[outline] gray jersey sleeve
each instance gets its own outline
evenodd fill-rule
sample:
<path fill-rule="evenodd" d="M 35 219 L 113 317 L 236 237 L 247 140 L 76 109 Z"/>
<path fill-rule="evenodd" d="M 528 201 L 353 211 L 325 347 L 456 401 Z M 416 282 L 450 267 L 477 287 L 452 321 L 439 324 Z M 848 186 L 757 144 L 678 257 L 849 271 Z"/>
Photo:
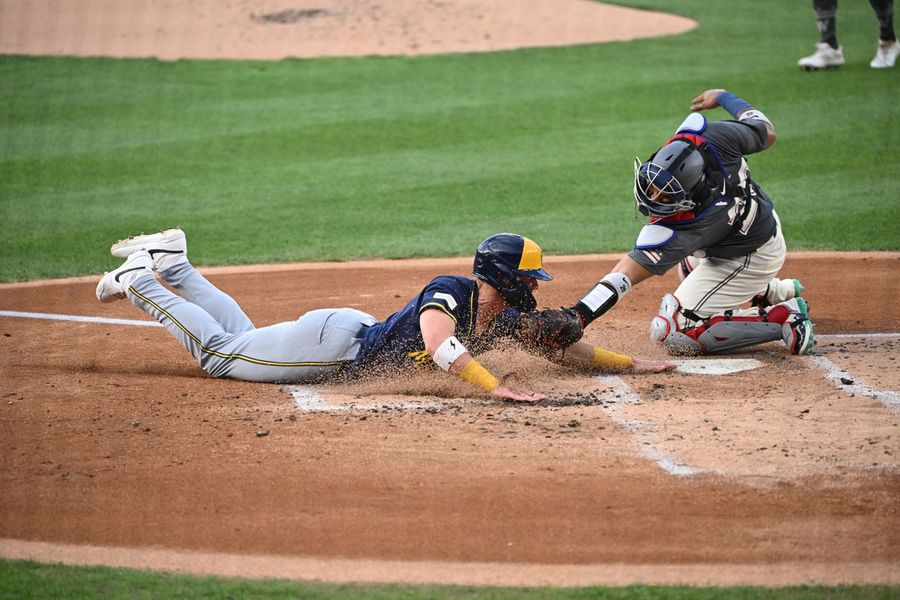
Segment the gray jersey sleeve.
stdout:
<path fill-rule="evenodd" d="M 727 200 L 720 206 L 714 206 L 706 211 L 697 219 L 671 227 L 661 222 L 645 226 L 642 230 L 629 256 L 649 271 L 657 275 L 662 275 L 684 258 L 715 244 L 731 232 L 727 212 L 733 201 Z"/>
<path fill-rule="evenodd" d="M 742 156 L 759 152 L 765 149 L 768 137 L 767 127 L 763 121 L 753 119 L 742 122 L 729 120 L 710 123 L 703 135 L 713 144 L 728 169 L 729 165 L 740 163 Z"/>

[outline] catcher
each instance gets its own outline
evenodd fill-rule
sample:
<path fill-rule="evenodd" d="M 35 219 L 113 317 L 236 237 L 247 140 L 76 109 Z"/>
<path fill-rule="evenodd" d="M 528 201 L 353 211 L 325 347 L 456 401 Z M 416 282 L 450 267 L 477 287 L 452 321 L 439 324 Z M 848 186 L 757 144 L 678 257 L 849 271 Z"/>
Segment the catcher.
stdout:
<path fill-rule="evenodd" d="M 185 233 L 179 229 L 169 229 L 159 233 L 128 238 L 111 246 L 112 255 L 127 258 L 120 267 L 102 276 L 95 293 L 102 303 L 125 298 L 161 322 L 195 358 L 210 376 L 262 382 L 320 382 L 339 375 L 359 376 L 393 367 L 400 369 L 434 365 L 495 397 L 508 400 L 534 402 L 546 398 L 543 394 L 506 387 L 472 356 L 491 348 L 500 339 L 511 338 L 528 350 L 575 369 L 591 372 L 604 371 L 658 372 L 673 369 L 675 364 L 638 359 L 604 350 L 580 340 L 583 331 L 576 313 L 565 309 L 537 311 L 533 293 L 539 282 L 552 279 L 542 267 L 540 247 L 528 238 L 506 232 L 489 237 L 477 247 L 473 269 L 474 279 L 461 276 L 438 276 L 402 309 L 380 323 L 372 316 L 351 308 L 321 309 L 308 312 L 295 321 L 256 328 L 234 300 L 207 281 L 188 261 Z M 154 271 L 175 290 L 175 294 L 157 281 Z"/>
<path fill-rule="evenodd" d="M 673 136 L 646 161 L 635 160 L 634 191 L 636 210 L 648 218 L 631 251 L 572 308 L 579 313 L 585 326 L 611 308 L 634 285 L 677 266 L 681 283 L 673 293 L 665 295 L 650 325 L 650 341 L 664 345 L 673 354 L 721 353 L 781 339 L 792 354 L 810 354 L 815 347 L 814 328 L 799 280 L 777 278 L 786 257 L 786 245 L 773 202 L 751 176 L 746 156 L 769 148 L 776 140 L 775 128 L 766 116 L 746 101 L 723 89 L 710 89 L 692 100 L 692 114 L 677 128 Z M 710 122 L 700 112 L 718 107 L 725 109 L 734 119 Z M 751 309 L 741 306 L 752 301 Z"/>

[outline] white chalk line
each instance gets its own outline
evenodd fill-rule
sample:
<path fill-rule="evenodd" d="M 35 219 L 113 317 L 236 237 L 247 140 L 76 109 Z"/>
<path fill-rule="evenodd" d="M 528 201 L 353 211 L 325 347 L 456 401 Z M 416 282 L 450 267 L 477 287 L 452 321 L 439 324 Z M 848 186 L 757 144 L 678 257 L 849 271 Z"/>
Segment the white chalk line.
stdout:
<path fill-rule="evenodd" d="M 900 333 L 883 332 L 881 333 L 858 333 L 836 334 L 815 334 L 816 339 L 827 339 L 850 338 L 865 338 L 870 337 L 877 338 L 900 337 Z"/>
<path fill-rule="evenodd" d="M 68 321 L 107 324 L 133 326 L 156 327 L 162 327 L 162 325 L 156 321 L 123 319 L 74 315 L 43 313 L 27 312 L 0 310 L 0 317 L 9 317 Z"/>
<path fill-rule="evenodd" d="M 848 394 L 853 394 L 875 398 L 879 400 L 889 408 L 895 411 L 900 410 L 900 392 L 889 390 L 876 390 L 858 381 L 856 377 L 846 370 L 842 369 L 826 357 L 818 355 L 808 357 L 818 366 L 825 371 L 826 378 L 836 387 Z M 843 383 L 842 378 L 852 381 L 852 383 Z"/>
<path fill-rule="evenodd" d="M 654 463 L 669 474 L 679 476 L 689 476 L 699 474 L 702 470 L 689 465 L 677 458 L 666 453 L 653 443 L 653 424 L 649 422 L 624 419 L 619 413 L 623 407 L 640 402 L 640 398 L 621 377 L 613 375 L 609 376 L 600 375 L 594 378 L 601 383 L 613 389 L 613 403 L 603 403 L 602 408 L 614 422 L 628 430 L 634 435 L 641 456 Z"/>

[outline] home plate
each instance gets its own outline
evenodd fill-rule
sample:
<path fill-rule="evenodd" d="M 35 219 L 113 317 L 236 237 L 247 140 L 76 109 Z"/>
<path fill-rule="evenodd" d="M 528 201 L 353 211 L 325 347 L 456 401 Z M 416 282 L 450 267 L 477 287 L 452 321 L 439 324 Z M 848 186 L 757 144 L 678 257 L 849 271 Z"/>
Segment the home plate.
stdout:
<path fill-rule="evenodd" d="M 755 359 L 696 359 L 694 360 L 687 360 L 675 361 L 677 365 L 675 372 L 691 374 L 722 375 L 755 369 L 763 365 L 763 363 Z"/>

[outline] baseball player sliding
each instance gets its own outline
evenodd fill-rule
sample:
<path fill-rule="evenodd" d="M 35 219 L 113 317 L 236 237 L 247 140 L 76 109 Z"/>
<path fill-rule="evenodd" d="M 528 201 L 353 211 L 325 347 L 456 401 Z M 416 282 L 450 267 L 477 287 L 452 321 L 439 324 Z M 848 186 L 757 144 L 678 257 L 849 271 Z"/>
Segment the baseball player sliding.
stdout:
<path fill-rule="evenodd" d="M 745 155 L 766 150 L 776 141 L 776 133 L 770 119 L 741 98 L 722 89 L 710 89 L 693 99 L 690 114 L 670 139 L 645 162 L 635 159 L 634 194 L 638 212 L 649 218 L 630 252 L 572 308 L 580 315 L 584 326 L 602 315 L 635 286 L 652 275 L 661 275 L 677 265 L 681 283 L 673 294 L 666 294 L 650 326 L 650 340 L 663 344 L 673 354 L 721 353 L 782 338 L 791 353 L 808 354 L 814 349 L 813 323 L 808 316 L 808 305 L 801 295 L 804 289 L 798 280 L 777 278 L 786 256 L 785 241 L 771 200 L 752 178 Z M 710 122 L 698 112 L 722 106 L 735 120 Z M 750 308 L 739 308 L 751 301 Z"/>
<path fill-rule="evenodd" d="M 434 365 L 499 399 L 529 402 L 542 400 L 546 396 L 527 390 L 513 390 L 502 383 L 472 356 L 493 347 L 498 340 L 509 338 L 555 362 L 586 372 L 609 371 L 658 372 L 673 369 L 673 363 L 644 360 L 607 351 L 580 340 L 582 329 L 576 314 L 565 310 L 536 311 L 534 293 L 540 282 L 552 279 L 542 266 L 541 248 L 529 238 L 507 233 L 490 236 L 477 247 L 473 268 L 474 279 L 461 276 L 441 276 L 434 279 L 402 309 L 381 322 L 364 312 L 347 308 L 313 310 L 294 321 L 256 328 L 233 299 L 212 285 L 188 262 L 186 237 L 181 229 L 170 229 L 159 233 L 128 238 L 111 246 L 112 255 L 127 258 L 119 268 L 104 275 L 96 288 L 97 299 L 106 303 L 125 298 L 163 324 L 211 376 L 263 382 L 318 382 L 340 374 L 358 376 L 392 367 L 401 369 Z M 154 272 L 178 293 L 172 293 L 155 278 Z"/>

